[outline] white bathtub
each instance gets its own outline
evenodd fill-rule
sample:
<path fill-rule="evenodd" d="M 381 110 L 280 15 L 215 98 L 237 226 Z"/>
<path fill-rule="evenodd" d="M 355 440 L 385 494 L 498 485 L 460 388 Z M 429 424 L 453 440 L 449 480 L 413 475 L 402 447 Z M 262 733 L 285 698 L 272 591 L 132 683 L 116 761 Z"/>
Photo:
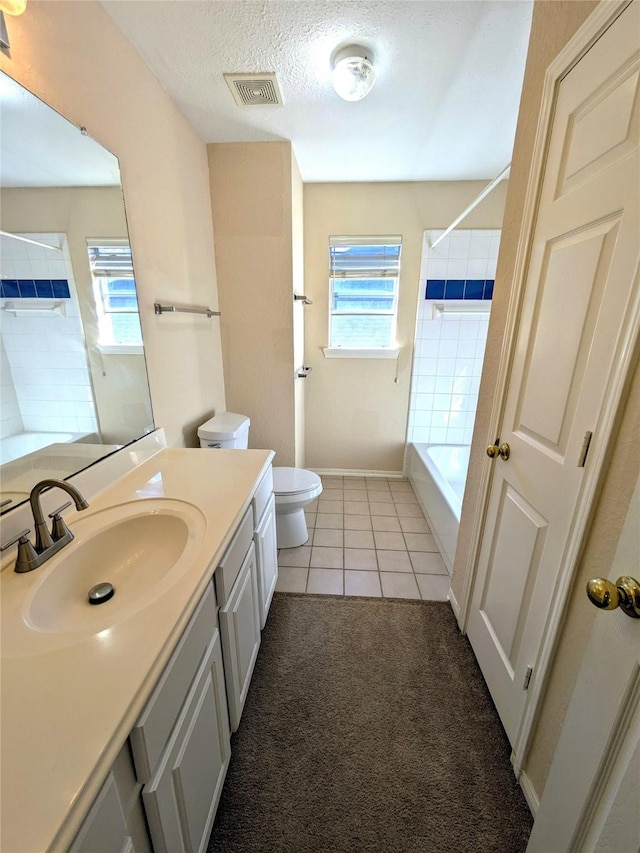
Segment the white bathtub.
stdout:
<path fill-rule="evenodd" d="M 405 460 L 405 474 L 412 484 L 448 570 L 451 575 L 455 555 L 462 502 L 469 460 L 470 445 L 448 445 L 421 443 L 407 445 Z"/>
<path fill-rule="evenodd" d="M 90 439 L 87 433 L 59 432 L 37 432 L 33 431 L 16 434 L 0 440 L 0 465 L 32 453 L 55 443 L 70 443 Z"/>
<path fill-rule="evenodd" d="M 87 467 L 115 450 L 119 449 L 120 445 L 106 445 L 97 443 L 97 434 L 75 433 L 23 433 L 0 441 L 0 454 L 6 453 L 7 447 L 5 442 L 9 442 L 9 450 L 14 456 L 11 460 L 0 464 L 0 496 L 1 500 L 10 499 L 16 504 L 27 498 L 34 484 L 43 479 L 57 478 L 62 479 Z M 33 446 L 39 449 L 29 451 Z M 15 455 L 19 450 L 23 455 Z"/>

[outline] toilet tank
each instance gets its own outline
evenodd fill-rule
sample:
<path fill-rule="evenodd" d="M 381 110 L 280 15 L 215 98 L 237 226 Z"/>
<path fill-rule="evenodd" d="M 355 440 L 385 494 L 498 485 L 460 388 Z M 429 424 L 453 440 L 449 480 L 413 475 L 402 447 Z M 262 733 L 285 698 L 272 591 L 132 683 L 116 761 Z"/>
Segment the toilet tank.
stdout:
<path fill-rule="evenodd" d="M 247 416 L 230 412 L 223 412 L 210 419 L 199 427 L 197 432 L 201 448 L 223 448 L 246 449 L 248 445 L 248 436 L 250 420 Z"/>

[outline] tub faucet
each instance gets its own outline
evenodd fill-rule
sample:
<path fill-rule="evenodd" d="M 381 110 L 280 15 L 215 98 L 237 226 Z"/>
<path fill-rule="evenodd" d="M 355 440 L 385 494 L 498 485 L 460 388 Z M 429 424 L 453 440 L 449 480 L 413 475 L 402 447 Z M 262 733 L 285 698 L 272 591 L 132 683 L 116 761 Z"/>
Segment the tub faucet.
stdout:
<path fill-rule="evenodd" d="M 56 487 L 68 493 L 73 500 L 78 511 L 87 509 L 89 504 L 76 487 L 62 480 L 56 479 L 44 479 L 34 486 L 30 494 L 30 504 L 34 520 L 36 537 L 35 546 L 28 538 L 29 529 L 25 530 L 1 546 L 1 551 L 18 542 L 18 552 L 15 568 L 16 573 L 27 572 L 39 567 L 73 539 L 73 535 L 59 514 L 69 506 L 70 502 L 63 505 L 48 515 L 53 520 L 51 534 L 45 522 L 41 502 L 41 494 L 46 490 Z"/>

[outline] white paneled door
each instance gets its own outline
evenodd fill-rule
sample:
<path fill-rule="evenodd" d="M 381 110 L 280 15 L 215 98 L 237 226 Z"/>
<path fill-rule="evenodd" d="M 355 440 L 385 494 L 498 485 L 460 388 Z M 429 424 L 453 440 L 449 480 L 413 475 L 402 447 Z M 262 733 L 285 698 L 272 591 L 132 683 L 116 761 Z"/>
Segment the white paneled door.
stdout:
<path fill-rule="evenodd" d="M 536 664 L 563 567 L 571 558 L 568 553 L 585 484 L 594 476 L 594 460 L 587 455 L 586 466 L 581 467 L 585 434 L 597 434 L 607 422 L 608 393 L 634 321 L 638 292 L 639 176 L 638 140 L 640 117 L 640 3 L 633 2 L 558 83 L 536 217 L 531 236 L 523 300 L 499 439 L 511 446 L 509 459 L 495 458 L 490 464 L 494 467 L 468 625 L 468 635 L 511 743 L 516 742 L 525 710 L 528 669 L 536 679 Z"/>
<path fill-rule="evenodd" d="M 528 846 L 527 853 L 635 853 L 640 849 L 640 619 L 630 618 L 619 609 L 598 613 L 594 623 Z M 640 551 L 640 482 L 637 487 L 608 577 L 615 582 L 618 577 L 637 573 Z"/>

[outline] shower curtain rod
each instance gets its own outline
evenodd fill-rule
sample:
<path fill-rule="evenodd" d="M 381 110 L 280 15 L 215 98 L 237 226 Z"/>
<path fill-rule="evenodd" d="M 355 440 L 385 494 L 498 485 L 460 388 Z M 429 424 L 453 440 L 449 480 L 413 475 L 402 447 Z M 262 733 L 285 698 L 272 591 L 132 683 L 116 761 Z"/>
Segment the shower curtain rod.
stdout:
<path fill-rule="evenodd" d="M 451 224 L 447 229 L 432 242 L 429 242 L 429 248 L 432 249 L 452 231 L 497 185 L 499 182 L 505 178 L 511 167 L 510 162 L 500 173 L 497 177 L 492 180 L 480 193 L 474 200 Z"/>
<path fill-rule="evenodd" d="M 60 247 L 41 242 L 33 239 L 27 238 L 17 234 L 10 232 L 0 230 L 0 236 L 8 237 L 13 239 L 56 251 L 63 251 Z"/>

